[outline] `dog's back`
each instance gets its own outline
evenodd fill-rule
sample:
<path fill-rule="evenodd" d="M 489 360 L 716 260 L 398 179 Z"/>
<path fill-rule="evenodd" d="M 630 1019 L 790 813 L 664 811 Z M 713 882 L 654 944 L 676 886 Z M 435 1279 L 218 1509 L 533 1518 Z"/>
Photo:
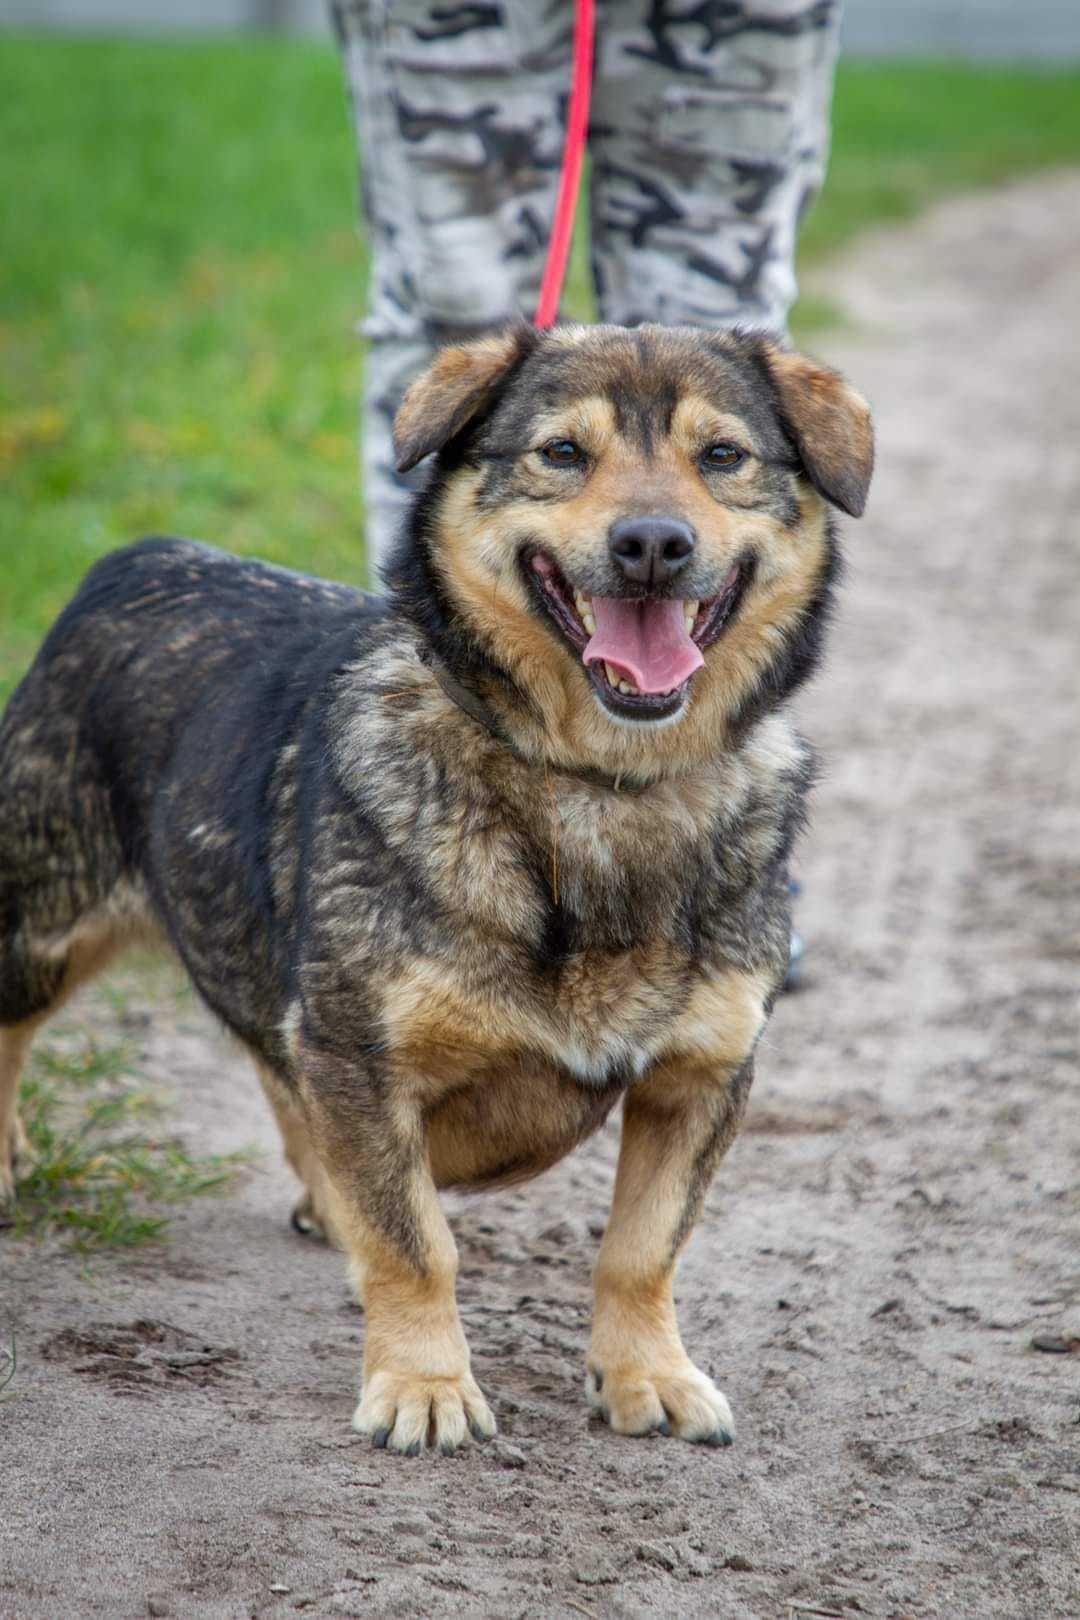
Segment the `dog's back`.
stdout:
<path fill-rule="evenodd" d="M 0 722 L 0 1021 L 30 1020 L 87 975 L 79 961 L 96 968 L 102 951 L 150 924 L 142 859 L 152 832 L 154 805 L 169 783 L 204 767 L 220 774 L 219 792 L 236 795 L 238 784 L 264 781 L 286 732 L 367 627 L 379 622 L 385 606 L 357 591 L 182 540 L 150 539 L 112 553 L 93 567 L 49 634 Z M 226 733 L 225 746 L 205 748 L 211 732 Z"/>

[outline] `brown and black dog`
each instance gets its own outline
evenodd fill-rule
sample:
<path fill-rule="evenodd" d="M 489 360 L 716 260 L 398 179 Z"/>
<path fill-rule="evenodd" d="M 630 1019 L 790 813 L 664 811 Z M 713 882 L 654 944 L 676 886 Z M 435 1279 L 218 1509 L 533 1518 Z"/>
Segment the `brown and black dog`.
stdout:
<path fill-rule="evenodd" d="M 392 1450 L 451 1449 L 496 1427 L 471 1368 L 455 1301 L 456 1251 L 436 1190 L 527 1178 L 559 1160 L 623 1101 L 622 1142 L 610 1220 L 598 1254 L 588 1396 L 616 1431 L 726 1444 L 733 1430 L 727 1401 L 686 1356 L 675 1321 L 672 1275 L 716 1164 L 736 1133 L 751 1081 L 752 1054 L 789 959 L 788 858 L 811 768 L 782 708 L 816 661 L 838 560 L 828 504 L 861 513 L 873 462 L 868 407 L 837 374 L 753 335 L 566 327 L 539 334 L 524 328 L 444 351 L 406 396 L 395 427 L 402 469 L 437 456 L 378 598 L 176 539 L 149 539 L 99 561 L 51 631 L 0 727 L 0 1201 L 10 1205 L 21 1136 L 14 1107 L 17 1075 L 36 1028 L 126 941 L 151 934 L 175 948 L 205 1002 L 253 1054 L 305 1193 L 294 1218 L 301 1229 L 331 1231 L 348 1255 L 367 1319 L 359 1429 Z"/>

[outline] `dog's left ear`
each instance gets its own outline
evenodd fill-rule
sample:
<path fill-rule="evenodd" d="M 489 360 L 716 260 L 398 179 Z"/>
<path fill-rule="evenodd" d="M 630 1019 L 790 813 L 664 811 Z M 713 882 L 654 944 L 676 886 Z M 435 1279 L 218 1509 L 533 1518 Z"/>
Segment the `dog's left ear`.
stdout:
<path fill-rule="evenodd" d="M 500 334 L 443 349 L 429 368 L 409 386 L 394 421 L 393 436 L 398 472 L 406 472 L 430 454 L 442 448 L 482 410 L 511 369 L 528 353 L 535 343 L 535 332 L 523 323 Z"/>
<path fill-rule="evenodd" d="M 825 498 L 853 516 L 860 516 L 864 510 L 874 462 L 874 443 L 871 416 L 867 402 L 837 371 L 769 344 L 765 348 L 765 360 L 777 394 L 783 423 L 794 441 L 809 480 Z"/>

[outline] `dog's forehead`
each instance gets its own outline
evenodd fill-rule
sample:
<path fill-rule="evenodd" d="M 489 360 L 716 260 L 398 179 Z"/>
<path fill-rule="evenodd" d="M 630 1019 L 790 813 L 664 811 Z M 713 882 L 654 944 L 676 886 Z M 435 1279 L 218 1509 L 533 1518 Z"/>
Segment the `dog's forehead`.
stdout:
<path fill-rule="evenodd" d="M 683 399 L 699 399 L 726 416 L 743 418 L 759 443 L 778 450 L 784 442 L 774 395 L 764 366 L 757 360 L 753 340 L 693 328 L 558 328 L 543 338 L 519 371 L 497 412 L 500 427 L 525 432 L 531 420 L 584 399 L 610 399 L 619 430 L 632 436 L 654 437 L 668 430 L 676 404 Z"/>

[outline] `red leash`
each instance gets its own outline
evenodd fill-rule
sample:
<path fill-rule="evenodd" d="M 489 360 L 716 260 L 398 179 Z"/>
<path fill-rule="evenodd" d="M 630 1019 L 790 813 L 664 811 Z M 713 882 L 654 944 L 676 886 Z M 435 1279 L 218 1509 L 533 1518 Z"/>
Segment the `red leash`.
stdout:
<path fill-rule="evenodd" d="M 591 89 L 595 24 L 593 0 L 576 0 L 573 42 L 572 78 L 564 150 L 551 237 L 533 324 L 539 329 L 554 323 L 564 282 L 580 185 L 582 161 L 587 135 Z"/>

